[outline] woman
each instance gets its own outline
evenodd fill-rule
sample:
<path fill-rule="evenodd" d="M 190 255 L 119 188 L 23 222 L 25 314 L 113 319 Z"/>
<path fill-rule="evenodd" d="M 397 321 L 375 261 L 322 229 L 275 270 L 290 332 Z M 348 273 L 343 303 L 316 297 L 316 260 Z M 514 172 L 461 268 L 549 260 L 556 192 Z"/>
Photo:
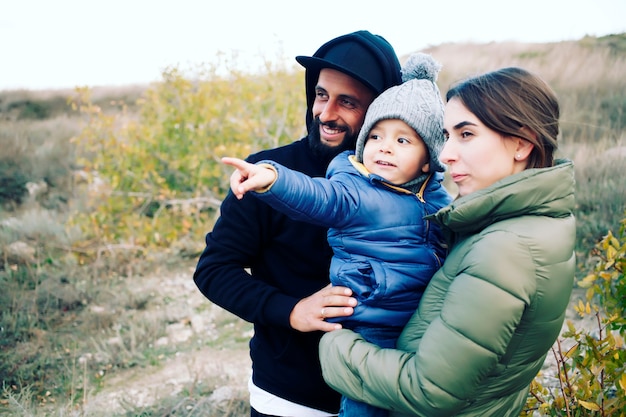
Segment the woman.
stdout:
<path fill-rule="evenodd" d="M 319 345 L 324 378 L 330 386 L 349 397 L 404 414 L 422 416 L 518 416 L 525 403 L 531 382 L 540 369 L 551 346 L 559 335 L 573 286 L 575 265 L 574 177 L 573 163 L 563 160 L 553 161 L 557 145 L 559 106 L 554 93 L 542 79 L 520 68 L 505 68 L 463 81 L 448 91 L 443 130 L 447 140 L 439 159 L 448 166 L 451 177 L 458 187 L 459 196 L 452 204 L 432 216 L 442 227 L 451 248 L 443 267 L 434 275 L 416 311 L 398 340 L 397 349 L 381 349 L 348 330 L 338 330 L 326 334 Z"/>

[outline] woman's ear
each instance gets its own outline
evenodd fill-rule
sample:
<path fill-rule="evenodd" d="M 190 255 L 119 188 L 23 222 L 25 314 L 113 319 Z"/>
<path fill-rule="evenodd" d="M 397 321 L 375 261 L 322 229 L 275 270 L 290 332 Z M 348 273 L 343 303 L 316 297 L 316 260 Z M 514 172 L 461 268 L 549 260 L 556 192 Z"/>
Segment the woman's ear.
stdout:
<path fill-rule="evenodd" d="M 532 151 L 534 147 L 532 143 L 524 139 L 518 138 L 516 147 L 515 152 L 515 161 L 521 161 L 526 160 Z"/>
<path fill-rule="evenodd" d="M 515 158 L 516 161 L 522 161 L 526 160 L 534 148 L 534 144 L 527 140 L 520 137 L 515 137 L 516 141 Z M 536 134 L 525 127 L 520 128 L 526 135 L 536 139 Z"/>

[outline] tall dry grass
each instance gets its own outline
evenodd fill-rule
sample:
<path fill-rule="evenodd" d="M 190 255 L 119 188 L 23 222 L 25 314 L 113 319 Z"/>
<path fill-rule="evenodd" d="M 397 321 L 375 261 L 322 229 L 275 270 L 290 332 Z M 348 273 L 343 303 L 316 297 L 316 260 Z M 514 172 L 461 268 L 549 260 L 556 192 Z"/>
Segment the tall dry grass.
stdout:
<path fill-rule="evenodd" d="M 520 66 L 539 74 L 557 90 L 577 89 L 586 89 L 592 85 L 623 87 L 626 83 L 623 70 L 626 65 L 626 50 L 624 37 L 619 35 L 614 42 L 599 40 L 595 38 L 585 38 L 576 42 L 567 42 L 532 44 L 526 43 L 508 42 L 481 44 L 465 43 L 443 44 L 427 48 L 424 52 L 428 52 L 444 65 L 438 82 L 444 92 L 454 81 L 470 76 L 508 66 Z"/>
<path fill-rule="evenodd" d="M 576 169 L 577 191 L 578 249 L 581 259 L 585 259 L 584 252 L 610 230 L 616 226 L 626 210 L 626 181 L 621 180 L 621 172 L 626 172 L 626 76 L 626 35 L 615 35 L 602 38 L 584 38 L 577 42 L 534 44 L 508 42 L 484 44 L 445 44 L 432 47 L 426 50 L 444 65 L 438 83 L 443 93 L 454 83 L 467 77 L 508 66 L 520 66 L 538 74 L 552 86 L 558 96 L 561 108 L 559 147 L 557 156 L 573 159 Z"/>

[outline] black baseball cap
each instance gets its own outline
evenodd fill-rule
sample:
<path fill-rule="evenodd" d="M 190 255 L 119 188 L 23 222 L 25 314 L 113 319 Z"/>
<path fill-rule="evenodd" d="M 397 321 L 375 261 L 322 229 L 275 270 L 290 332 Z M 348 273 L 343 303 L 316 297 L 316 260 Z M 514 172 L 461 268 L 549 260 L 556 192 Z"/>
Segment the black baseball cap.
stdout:
<path fill-rule="evenodd" d="M 307 129 L 312 121 L 311 107 L 315 98 L 315 89 L 321 69 L 328 68 L 342 72 L 361 82 L 372 90 L 377 95 L 388 88 L 401 83 L 401 66 L 398 58 L 393 48 L 382 36 L 373 34 L 365 30 L 361 30 L 334 38 L 323 45 L 311 56 L 297 56 L 296 60 L 306 69 L 305 77 L 307 104 Z"/>

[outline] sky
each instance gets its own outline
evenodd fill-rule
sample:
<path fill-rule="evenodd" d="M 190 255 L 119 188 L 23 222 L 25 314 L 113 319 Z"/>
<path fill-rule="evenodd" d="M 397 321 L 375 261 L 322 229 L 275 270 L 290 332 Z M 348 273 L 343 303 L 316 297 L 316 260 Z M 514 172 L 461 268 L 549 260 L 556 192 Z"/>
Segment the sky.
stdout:
<path fill-rule="evenodd" d="M 258 68 L 263 60 L 286 60 L 291 66 L 296 55 L 312 55 L 318 47 L 331 38 L 354 31 L 364 29 L 383 36 L 391 43 L 399 56 L 442 43 L 475 42 L 479 43 L 511 41 L 544 43 L 579 39 L 587 35 L 596 36 L 626 32 L 626 0 L 528 0 L 524 1 L 490 0 L 323 0 L 303 2 L 295 0 L 0 0 L 0 90 L 25 89 L 55 89 L 142 84 L 159 81 L 163 70 L 170 67 L 185 69 L 217 62 L 217 56 L 236 57 L 237 68 L 247 70 Z"/>

